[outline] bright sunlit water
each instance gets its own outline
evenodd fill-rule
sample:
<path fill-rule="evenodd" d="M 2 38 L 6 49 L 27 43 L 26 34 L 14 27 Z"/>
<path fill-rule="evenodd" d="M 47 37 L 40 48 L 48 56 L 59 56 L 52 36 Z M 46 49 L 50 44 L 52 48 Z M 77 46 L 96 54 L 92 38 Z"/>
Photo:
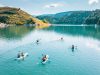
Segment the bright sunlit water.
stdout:
<path fill-rule="evenodd" d="M 100 75 L 100 27 L 90 26 L 52 26 L 48 28 L 42 29 L 35 29 L 35 27 L 19 26 L 13 26 L 11 27 L 3 29 L 0 29 L 0 75 Z M 29 56 L 24 59 L 26 60 L 22 61 L 17 61 L 13 59 L 16 59 L 18 51 L 28 52 L 29 54 Z M 42 53 L 43 54 L 48 54 L 50 58 L 48 62 L 45 65 L 41 64 Z M 71 49 L 71 45 L 73 44 L 78 47 L 73 52 Z M 39 39 L 41 43 L 37 44 L 36 45 L 36 40 Z M 64 39 L 65 40 L 59 40 L 62 36 Z"/>

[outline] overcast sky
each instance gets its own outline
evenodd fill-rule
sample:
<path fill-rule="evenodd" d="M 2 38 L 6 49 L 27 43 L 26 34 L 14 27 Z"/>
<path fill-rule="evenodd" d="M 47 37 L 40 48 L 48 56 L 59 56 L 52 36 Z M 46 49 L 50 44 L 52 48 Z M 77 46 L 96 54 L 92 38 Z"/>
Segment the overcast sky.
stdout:
<path fill-rule="evenodd" d="M 69 11 L 73 10 L 71 11 L 78 10 L 89 10 L 100 9 L 100 0 L 0 0 L 0 7 L 7 6 L 20 8 L 33 15 L 47 14 L 51 14 L 61 12 Z"/>

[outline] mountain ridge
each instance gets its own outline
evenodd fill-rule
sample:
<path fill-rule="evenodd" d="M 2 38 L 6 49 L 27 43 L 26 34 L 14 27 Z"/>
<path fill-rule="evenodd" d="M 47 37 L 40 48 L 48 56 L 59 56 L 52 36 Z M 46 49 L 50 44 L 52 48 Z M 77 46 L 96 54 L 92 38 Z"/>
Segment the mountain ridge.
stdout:
<path fill-rule="evenodd" d="M 54 24 L 99 24 L 100 26 L 100 9 L 95 9 L 97 10 L 89 11 L 72 11 L 62 12 L 54 14 L 50 15 L 52 16 L 48 15 L 41 15 L 37 16 L 37 18 L 42 20 L 46 20 L 51 23 Z"/>

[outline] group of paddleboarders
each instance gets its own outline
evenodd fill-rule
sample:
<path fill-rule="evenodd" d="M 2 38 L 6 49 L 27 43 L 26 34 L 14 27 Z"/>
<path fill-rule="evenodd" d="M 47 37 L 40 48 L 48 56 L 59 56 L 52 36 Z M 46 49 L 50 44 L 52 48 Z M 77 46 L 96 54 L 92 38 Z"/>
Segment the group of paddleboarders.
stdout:
<path fill-rule="evenodd" d="M 20 59 L 24 59 L 25 55 L 25 53 L 20 51 L 19 52 L 17 55 L 17 58 Z M 49 55 L 43 55 L 42 60 L 41 58 L 42 62 L 43 62 L 47 61 L 49 57 L 47 56 Z"/>
<path fill-rule="evenodd" d="M 36 44 L 39 44 L 40 40 L 41 39 L 37 39 L 36 42 Z M 60 39 L 60 40 L 64 40 L 62 36 Z"/>
<path fill-rule="evenodd" d="M 24 60 L 25 53 L 20 51 L 19 50 L 19 54 L 18 52 L 17 58 L 23 58 Z M 41 57 L 42 62 L 44 62 L 48 60 L 49 56 L 47 55 L 43 55 L 42 59 Z M 71 47 L 73 53 L 74 51 L 77 46 L 73 45 Z M 36 44 L 39 44 L 40 40 L 36 40 Z M 62 36 L 60 39 L 60 40 L 64 40 Z"/>
<path fill-rule="evenodd" d="M 73 53 L 76 47 L 77 49 L 77 46 L 73 45 L 71 47 Z M 63 36 L 62 38 L 61 36 L 60 40 L 64 40 Z"/>
<path fill-rule="evenodd" d="M 77 46 L 73 45 L 71 47 L 73 53 L 76 47 L 77 49 Z M 60 40 L 64 40 L 63 36 L 62 38 L 61 36 Z"/>

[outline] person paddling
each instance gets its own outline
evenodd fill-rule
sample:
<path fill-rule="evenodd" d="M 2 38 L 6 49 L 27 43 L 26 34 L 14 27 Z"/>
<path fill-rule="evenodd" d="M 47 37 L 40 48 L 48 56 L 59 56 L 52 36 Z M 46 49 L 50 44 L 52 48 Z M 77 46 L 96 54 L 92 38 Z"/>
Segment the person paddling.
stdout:
<path fill-rule="evenodd" d="M 19 54 L 18 52 L 17 58 L 20 58 L 21 56 L 21 52 L 19 50 Z"/>
<path fill-rule="evenodd" d="M 71 48 L 72 50 L 73 53 L 76 48 L 77 50 L 77 46 L 73 45 L 72 46 Z"/>
<path fill-rule="evenodd" d="M 24 52 L 20 52 L 20 50 L 17 56 L 17 58 L 24 57 Z"/>
<path fill-rule="evenodd" d="M 47 55 L 44 55 L 42 59 L 42 62 L 46 61 L 48 59 Z"/>
<path fill-rule="evenodd" d="M 36 40 L 36 43 L 39 44 L 39 40 Z"/>
<path fill-rule="evenodd" d="M 21 56 L 24 57 L 24 53 L 22 52 L 21 51 Z"/>
<path fill-rule="evenodd" d="M 74 52 L 75 46 L 73 44 L 71 50 L 72 48 L 72 52 Z"/>
<path fill-rule="evenodd" d="M 65 38 L 61 37 L 60 40 L 63 41 L 64 39 Z"/>

